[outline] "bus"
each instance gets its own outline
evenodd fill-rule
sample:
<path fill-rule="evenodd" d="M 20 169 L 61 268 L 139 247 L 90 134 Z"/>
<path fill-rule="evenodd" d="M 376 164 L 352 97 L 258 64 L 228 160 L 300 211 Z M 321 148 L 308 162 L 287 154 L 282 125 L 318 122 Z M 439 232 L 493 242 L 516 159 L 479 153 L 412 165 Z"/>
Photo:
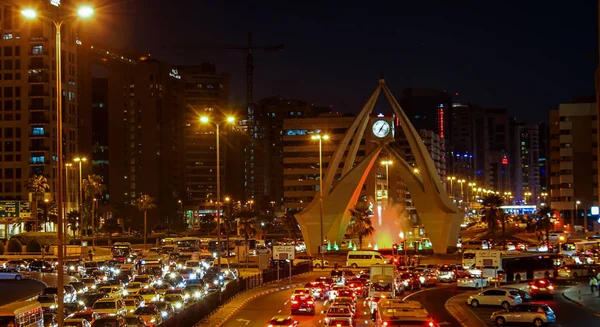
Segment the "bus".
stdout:
<path fill-rule="evenodd" d="M 473 250 L 467 250 L 463 252 L 462 261 L 462 266 L 466 269 L 467 269 L 475 265 L 476 261 L 475 256 L 476 258 L 476 252 Z"/>
<path fill-rule="evenodd" d="M 561 256 L 556 254 L 525 254 L 519 255 L 502 256 L 500 259 L 500 267 L 482 267 L 486 272 L 483 277 L 490 277 L 497 278 L 502 276 L 502 282 L 509 282 L 520 283 L 524 281 L 529 281 L 534 279 L 554 277 L 556 268 L 562 263 Z M 494 269 L 496 276 L 489 270 Z"/>
<path fill-rule="evenodd" d="M 181 249 L 191 249 L 196 250 L 196 251 L 202 247 L 203 241 L 201 238 L 195 237 L 180 237 L 182 238 L 177 238 L 173 239 L 175 244 L 177 244 L 178 248 Z"/>
<path fill-rule="evenodd" d="M 131 243 L 129 242 L 115 242 L 112 247 L 112 250 L 113 260 L 119 261 L 120 263 L 124 263 L 126 259 L 131 253 Z"/>
<path fill-rule="evenodd" d="M 43 311 L 40 303 L 36 301 L 19 301 L 0 306 L 0 326 L 23 327 L 44 327 L 43 315 Z"/>

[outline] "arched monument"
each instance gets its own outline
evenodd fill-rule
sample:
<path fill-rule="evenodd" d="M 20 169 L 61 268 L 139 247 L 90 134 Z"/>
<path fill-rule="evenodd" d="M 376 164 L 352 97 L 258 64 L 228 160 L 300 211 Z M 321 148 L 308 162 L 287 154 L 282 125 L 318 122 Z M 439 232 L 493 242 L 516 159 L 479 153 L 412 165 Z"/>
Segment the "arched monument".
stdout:
<path fill-rule="evenodd" d="M 347 131 L 330 160 L 323 178 L 323 234 L 331 241 L 341 242 L 350 220 L 349 210 L 357 202 L 363 184 L 382 150 L 386 151 L 398 163 L 389 169 L 397 169 L 411 194 L 412 201 L 432 243 L 434 253 L 446 253 L 448 246 L 454 246 L 457 240 L 463 215 L 447 195 L 430 155 L 421 138 L 384 82 L 381 78 L 377 87 Z M 369 117 L 382 90 L 389 102 L 401 125 L 414 156 L 418 171 L 406 162 L 403 157 L 387 144 L 391 141 L 383 137 L 376 148 L 365 156 L 360 162 L 356 163 L 356 156 L 362 139 L 369 124 Z M 295 216 L 299 224 L 309 253 L 316 254 L 321 243 L 321 218 L 320 197 L 318 192 L 309 205 Z M 341 173 L 341 178 L 333 185 L 335 176 L 345 155 L 345 160 Z"/>

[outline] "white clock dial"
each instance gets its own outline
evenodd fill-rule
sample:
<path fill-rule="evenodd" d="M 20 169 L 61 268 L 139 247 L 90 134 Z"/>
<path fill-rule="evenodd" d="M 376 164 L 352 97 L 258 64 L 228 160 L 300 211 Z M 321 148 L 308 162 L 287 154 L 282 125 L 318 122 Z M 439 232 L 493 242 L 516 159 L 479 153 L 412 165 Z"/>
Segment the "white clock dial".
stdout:
<path fill-rule="evenodd" d="M 383 120 L 377 120 L 372 126 L 372 131 L 375 136 L 379 138 L 382 138 L 386 137 L 389 133 L 391 129 L 390 125 L 387 121 Z"/>

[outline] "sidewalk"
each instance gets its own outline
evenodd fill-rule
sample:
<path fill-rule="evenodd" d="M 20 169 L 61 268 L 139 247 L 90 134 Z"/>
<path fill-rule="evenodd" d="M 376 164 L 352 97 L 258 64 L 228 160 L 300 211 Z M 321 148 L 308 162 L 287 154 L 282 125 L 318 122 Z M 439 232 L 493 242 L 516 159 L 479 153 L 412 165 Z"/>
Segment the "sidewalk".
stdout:
<path fill-rule="evenodd" d="M 590 286 L 586 284 L 572 287 L 562 293 L 565 298 L 570 301 L 580 306 L 588 309 L 596 313 L 596 314 L 600 314 L 600 298 L 597 293 L 591 295 Z"/>
<path fill-rule="evenodd" d="M 267 284 L 250 290 L 240 294 L 218 309 L 212 314 L 195 325 L 195 327 L 210 326 L 219 327 L 224 323 L 234 314 L 249 301 L 257 297 L 270 293 L 286 289 L 304 286 L 308 282 L 320 276 L 328 276 L 329 272 L 328 270 L 319 270 L 293 277 L 291 286 L 288 279 L 280 280 L 279 282 Z"/>
<path fill-rule="evenodd" d="M 464 327 L 485 327 L 487 326 L 481 319 L 471 312 L 471 311 L 467 306 L 467 298 L 472 294 L 478 293 L 480 291 L 474 291 L 462 293 L 451 298 L 446 301 L 445 306 L 446 310 Z"/>

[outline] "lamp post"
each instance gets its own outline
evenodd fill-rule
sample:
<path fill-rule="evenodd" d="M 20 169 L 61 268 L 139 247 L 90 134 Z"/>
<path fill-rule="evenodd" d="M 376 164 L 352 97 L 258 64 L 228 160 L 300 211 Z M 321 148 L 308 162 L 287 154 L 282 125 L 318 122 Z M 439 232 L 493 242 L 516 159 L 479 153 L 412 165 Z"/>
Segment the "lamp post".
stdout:
<path fill-rule="evenodd" d="M 44 199 L 45 208 L 44 213 L 44 232 L 48 232 L 47 228 L 48 224 L 48 211 L 49 201 L 48 199 Z"/>
<path fill-rule="evenodd" d="M 384 160 L 380 162 L 384 167 L 385 165 L 386 175 L 386 198 L 389 204 L 389 166 L 394 162 L 391 160 Z M 419 171 L 417 170 L 419 169 L 415 168 L 417 172 Z"/>
<path fill-rule="evenodd" d="M 61 56 L 61 28 L 66 20 L 75 17 L 88 18 L 92 16 L 94 12 L 93 8 L 89 6 L 81 6 L 76 12 L 76 14 L 70 14 L 65 16 L 61 15 L 60 6 L 60 2 L 56 3 L 50 3 L 56 7 L 54 14 L 55 17 L 45 17 L 53 23 L 55 27 L 55 45 L 56 55 L 55 59 L 56 81 L 56 136 L 56 154 L 57 162 L 56 166 L 57 180 L 56 186 L 57 200 L 57 222 L 59 226 L 57 234 L 57 243 L 58 253 L 57 258 L 59 270 L 57 278 L 58 314 L 57 318 L 59 327 L 64 326 L 64 292 L 63 245 L 64 241 L 63 228 L 64 221 L 63 212 L 63 179 L 62 126 L 62 80 L 61 73 L 62 69 Z M 37 19 L 38 13 L 35 9 L 27 8 L 21 11 L 21 15 L 28 19 Z"/>
<path fill-rule="evenodd" d="M 447 180 L 450 181 L 450 196 L 453 200 L 454 199 L 453 186 L 453 181 L 457 179 L 456 178 L 455 176 L 449 176 L 448 175 Z"/>
<path fill-rule="evenodd" d="M 216 184 L 217 192 L 216 212 L 217 216 L 217 262 L 220 275 L 221 273 L 221 252 L 220 229 L 220 223 L 221 219 L 220 214 L 220 200 L 221 193 L 220 186 L 221 188 L 220 181 L 220 124 L 225 123 L 231 124 L 235 122 L 235 117 L 231 116 L 226 117 L 224 120 L 216 122 L 210 120 L 210 118 L 206 116 L 199 117 L 202 124 L 206 124 L 210 123 L 214 125 L 216 129 L 216 162 L 217 186 Z M 220 284 L 218 289 L 219 297 L 219 302 L 221 302 L 222 296 L 222 292 Z"/>
<path fill-rule="evenodd" d="M 180 207 L 182 223 L 183 223 L 184 221 L 187 226 L 187 222 L 185 218 L 185 214 L 183 210 L 183 203 L 181 199 L 180 200 L 179 198 L 178 203 Z M 168 221 L 167 224 L 168 226 Z"/>
<path fill-rule="evenodd" d="M 471 202 L 470 196 L 469 195 L 469 191 L 470 189 L 474 189 L 476 185 L 477 184 L 473 182 L 469 182 L 467 186 L 468 186 L 466 190 L 466 196 L 467 202 Z"/>
<path fill-rule="evenodd" d="M 319 144 L 319 192 L 320 214 L 320 232 L 319 251 L 321 254 L 321 269 L 324 270 L 324 251 L 321 251 L 324 240 L 323 214 L 323 173 L 322 150 L 322 140 L 329 140 L 329 135 L 323 134 L 316 134 L 311 136 L 311 140 L 318 140 Z"/>
<path fill-rule="evenodd" d="M 461 197 L 464 197 L 463 186 L 463 184 L 467 181 L 463 179 L 459 179 L 459 180 L 456 181 L 460 184 Z"/>
<path fill-rule="evenodd" d="M 82 163 L 86 162 L 88 158 L 82 157 L 77 157 L 73 160 L 78 163 L 79 167 L 79 192 L 78 203 L 79 217 L 81 218 L 80 223 L 81 223 L 80 227 L 80 231 L 81 241 L 83 238 L 83 199 L 83 195 L 82 174 Z"/>
<path fill-rule="evenodd" d="M 575 224 L 575 217 L 577 217 L 578 213 L 578 206 L 582 203 L 578 200 L 576 200 L 575 203 L 575 210 L 574 215 L 571 220 L 571 228 L 573 231 Z"/>

